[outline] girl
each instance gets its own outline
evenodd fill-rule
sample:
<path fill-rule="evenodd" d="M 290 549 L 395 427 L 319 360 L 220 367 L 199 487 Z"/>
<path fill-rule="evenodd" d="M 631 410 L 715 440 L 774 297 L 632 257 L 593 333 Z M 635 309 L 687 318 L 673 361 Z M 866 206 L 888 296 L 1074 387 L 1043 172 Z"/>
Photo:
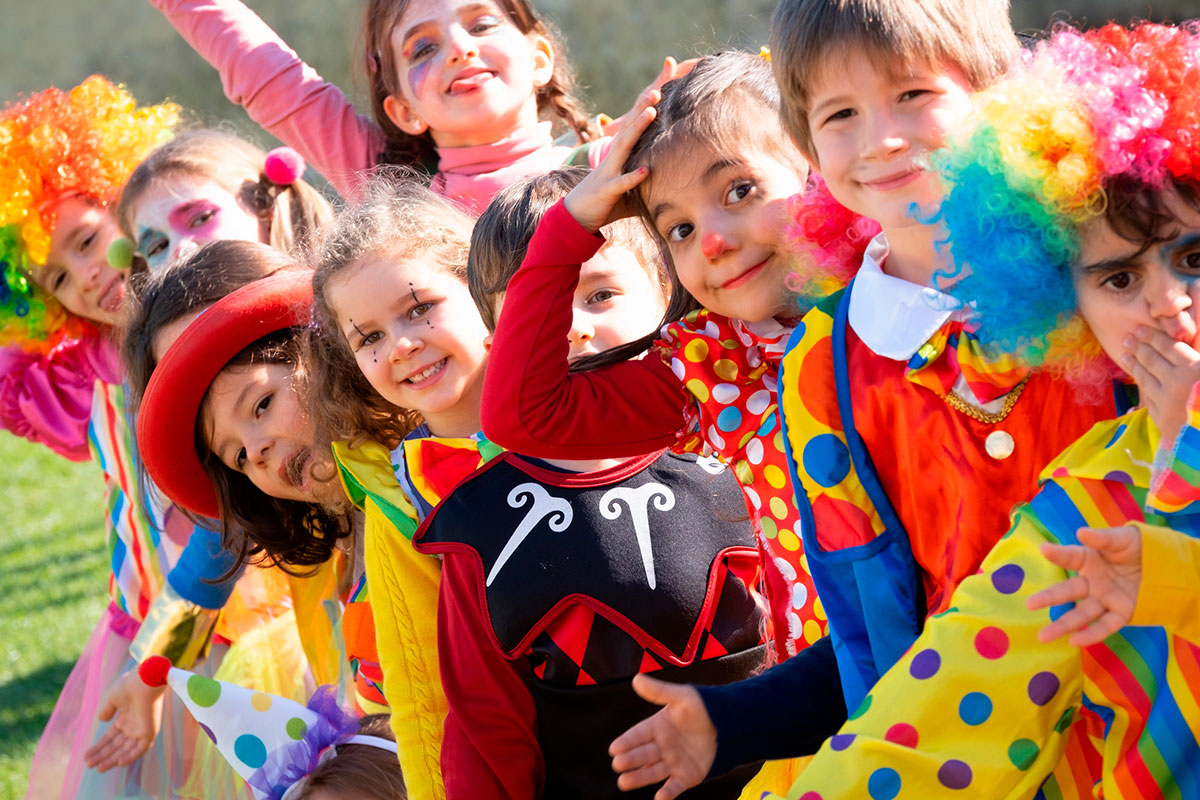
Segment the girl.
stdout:
<path fill-rule="evenodd" d="M 263 242 L 283 252 L 297 251 L 315 230 L 333 218 L 328 202 L 303 179 L 304 162 L 291 148 L 278 148 L 268 153 L 230 133 L 216 129 L 187 131 L 153 152 L 133 171 L 124 187 L 116 214 L 120 225 L 152 271 L 170 263 L 197 246 L 219 239 L 238 239 Z"/>
<path fill-rule="evenodd" d="M 742 485 L 763 556 L 778 659 L 783 659 L 822 638 L 822 618 L 801 556 L 797 512 L 788 486 L 774 399 L 778 359 L 799 309 L 789 298 L 785 285 L 793 260 L 784 242 L 788 198 L 804 190 L 807 167 L 778 124 L 778 94 L 766 59 L 728 51 L 701 59 L 689 76 L 668 85 L 657 113 L 643 109 L 630 125 L 650 126 L 633 147 L 629 162 L 635 169 L 626 181 L 620 180 L 621 158 L 610 158 L 604 174 L 573 195 L 591 207 L 577 212 L 571 199 L 546 215 L 524 266 L 511 283 L 493 346 L 493 369 L 485 381 L 484 432 L 519 452 L 546 457 L 578 458 L 635 454 L 700 438 L 733 467 Z M 572 368 L 559 356 L 557 342 L 568 321 L 565 301 L 576 274 L 563 252 L 586 252 L 624 188 L 639 183 L 639 199 L 673 266 L 671 303 L 664 316 L 662 349 L 671 357 L 624 361 L 652 346 L 656 333 Z M 747 130 L 737 122 L 753 115 L 766 123 Z"/>
<path fill-rule="evenodd" d="M 857 797 L 873 791 L 900 798 L 967 792 L 973 797 L 1060 796 L 1193 796 L 1200 785 L 1200 741 L 1197 737 L 1195 646 L 1164 618 L 1121 628 L 1081 650 L 1064 641 L 1039 643 L 1039 630 L 1053 618 L 1069 626 L 1087 613 L 1084 607 L 1030 610 L 1066 600 L 1043 591 L 1066 578 L 1067 572 L 1038 555 L 1045 544 L 1074 545 L 1079 526 L 1107 527 L 1131 522 L 1173 527 L 1177 538 L 1200 536 L 1200 525 L 1183 476 L 1194 474 L 1194 405 L 1186 422 L 1161 397 L 1114 420 L 1098 424 L 1044 469 L 1039 494 L 1013 512 L 1011 528 L 974 574 L 959 585 L 946 613 L 931 619 L 913 646 L 875 686 L 851 721 L 822 751 L 791 791 L 791 797 Z M 971 265 L 971 273 L 951 288 L 956 296 L 990 313 L 980 318 L 981 331 L 1012 346 L 1025 363 L 1076 376 L 1095 353 L 1135 375 L 1141 395 L 1155 398 L 1189 365 L 1198 343 L 1200 204 L 1200 125 L 1196 113 L 1200 83 L 1200 36 L 1194 29 L 1145 24 L 1131 29 L 1113 25 L 1084 33 L 1062 28 L 1037 48 L 1030 63 L 978 99 L 979 127 L 952 148 L 940 166 L 953 187 L 942 207 L 958 263 Z M 990 302 L 999 287 L 1012 287 L 1015 275 L 1035 295 L 1017 309 Z M 1154 452 L 1163 439 L 1178 441 L 1162 475 L 1154 476 Z M 981 237 L 974 207 L 979 196 L 989 197 L 988 237 Z"/>
<path fill-rule="evenodd" d="M 498 0 L 481 3 L 460 0 L 370 0 L 366 10 L 364 38 L 373 121 L 357 114 L 340 90 L 322 81 L 276 34 L 238 0 L 152 0 L 184 38 L 221 73 L 227 96 L 271 133 L 299 150 L 345 197 L 357 197 L 369 169 L 377 164 L 410 165 L 433 174 L 432 189 L 478 214 L 496 191 L 524 177 L 570 163 L 598 164 L 598 156 L 553 142 L 552 122 L 563 121 L 580 144 L 596 141 L 601 133 L 571 94 L 573 79 L 557 38 L 525 0 Z M 668 59 L 659 82 L 675 74 L 675 61 Z"/>
<path fill-rule="evenodd" d="M 115 200 L 121 181 L 147 152 L 170 136 L 179 114 L 175 105 L 138 108 L 129 94 L 96 75 L 66 94 L 51 88 L 5 110 L 1 116 L 0 179 L 8 200 L 0 214 L 4 232 L 4 337 L 11 342 L 4 359 L 5 426 L 72 458 L 86 457 L 89 447 L 104 469 L 107 537 L 112 556 L 111 603 L 69 678 L 35 754 L 29 789 L 30 797 L 145 796 L 191 792 L 188 781 L 237 787 L 227 769 L 210 773 L 192 764 L 206 746 L 172 722 L 164 727 L 154 752 L 137 759 L 144 749 L 107 751 L 94 723 L 102 699 L 132 655 L 165 652 L 187 664 L 201 656 L 214 632 L 225 640 L 240 639 L 249 648 L 269 642 L 280 652 L 280 666 L 246 664 L 241 675 L 256 685 L 285 692 L 288 678 L 285 641 L 273 619 L 286 612 L 279 587 L 258 573 L 239 582 L 233 610 L 218 620 L 218 610 L 229 601 L 234 583 L 210 584 L 228 571 L 229 563 L 214 553 L 216 535 L 194 526 L 137 481 L 137 460 L 127 437 L 126 397 L 116 356 L 107 338 L 121 311 L 127 271 L 110 265 L 106 257 L 119 234 L 108 208 Z M 140 718 L 148 731 L 173 720 L 178 709 L 144 707 Z M 205 660 L 203 669 L 211 672 L 221 663 L 222 643 Z M 84 765 L 123 766 L 102 776 Z"/>

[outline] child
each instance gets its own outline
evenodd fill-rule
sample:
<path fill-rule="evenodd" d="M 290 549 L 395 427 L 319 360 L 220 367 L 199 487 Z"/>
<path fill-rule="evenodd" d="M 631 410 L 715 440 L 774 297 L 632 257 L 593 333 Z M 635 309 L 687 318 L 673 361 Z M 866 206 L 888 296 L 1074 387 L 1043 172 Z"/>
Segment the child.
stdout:
<path fill-rule="evenodd" d="M 576 285 L 579 264 L 589 259 L 601 242 L 594 234 L 609 216 L 603 207 L 586 221 L 575 216 L 570 201 L 547 212 L 531 242 L 525 265 L 508 286 L 506 313 L 500 316 L 492 354 L 493 367 L 485 381 L 484 432 L 525 455 L 559 458 L 629 457 L 672 444 L 684 450 L 706 444 L 735 468 L 762 553 L 777 656 L 781 660 L 822 638 L 822 623 L 800 548 L 797 514 L 787 484 L 774 398 L 777 360 L 798 309 L 790 300 L 784 284 L 793 262 L 782 238 L 789 197 L 802 191 L 807 170 L 801 157 L 774 124 L 779 98 L 766 60 L 743 53 L 728 52 L 701 59 L 688 76 L 667 85 L 656 115 L 637 106 L 626 130 L 648 128 L 634 147 L 628 186 L 644 179 L 637 192 L 673 268 L 671 304 L 662 318 L 665 357 L 623 360 L 646 351 L 659 334 L 654 333 L 598 358 L 616 363 L 586 373 L 598 360 L 570 366 L 561 342 L 570 325 L 568 298 Z M 600 180 L 616 190 L 623 159 L 611 157 Z M 752 116 L 764 123 L 748 128 L 741 123 Z M 611 210 L 620 193 L 604 195 Z"/>
<path fill-rule="evenodd" d="M 286 649 L 271 618 L 284 612 L 279 589 L 258 574 L 239 581 L 233 611 L 217 618 L 235 590 L 233 581 L 211 583 L 227 573 L 230 564 L 218 552 L 215 534 L 194 526 L 137 480 L 137 455 L 129 446 L 126 400 L 118 360 L 108 340 L 125 295 L 126 271 L 107 262 L 118 231 L 109 211 L 123 180 L 148 151 L 170 137 L 180 112 L 173 103 L 139 108 L 128 92 L 95 75 L 68 93 L 49 88 L 5 109 L 0 116 L 0 183 L 5 201 L 0 212 L 3 272 L 3 356 L 4 427 L 76 460 L 94 456 L 104 469 L 107 539 L 113 570 L 109 585 L 112 600 L 67 681 L 35 754 L 29 788 L 30 797 L 147 796 L 188 792 L 191 780 L 219 789 L 233 775 L 199 768 L 196 739 L 167 724 L 153 751 L 139 758 L 146 747 L 121 752 L 110 762 L 123 768 L 103 774 L 85 769 L 106 740 L 94 721 L 109 691 L 132 654 L 161 652 L 188 664 L 202 657 L 212 637 L 239 640 L 252 649 L 270 639 L 281 655 L 280 665 L 248 664 L 242 678 L 263 687 L 287 690 L 277 679 L 286 672 Z M 170 722 L 179 709 L 168 705 L 146 709 L 147 745 L 163 720 Z M 200 668 L 210 672 L 222 663 L 223 643 L 215 648 Z"/>
<path fill-rule="evenodd" d="M 222 238 L 262 242 L 288 253 L 300 249 L 312 233 L 333 218 L 328 202 L 303 180 L 304 162 L 291 148 L 277 148 L 269 153 L 223 130 L 201 130 L 187 131 L 154 151 L 133 171 L 123 189 L 116 215 L 122 228 L 151 269 L 159 269 L 199 245 Z"/>
<path fill-rule="evenodd" d="M 601 133 L 572 94 L 573 79 L 562 45 L 525 0 L 498 0 L 481 4 L 459 0 L 370 0 L 365 15 L 366 66 L 374 121 L 358 115 L 339 89 L 322 81 L 267 25 L 238 0 L 152 0 L 184 38 L 221 73 L 226 95 L 271 133 L 299 150 L 346 198 L 358 198 L 370 168 L 379 163 L 411 166 L 433 173 L 432 190 L 478 214 L 498 190 L 522 178 L 569 163 L 595 164 L 599 156 L 553 142 L 551 120 L 565 122 L 580 144 L 595 141 Z M 669 58 L 655 86 L 675 74 L 675 62 Z"/>
<path fill-rule="evenodd" d="M 396 759 L 397 748 L 384 715 L 368 715 L 360 719 L 340 709 L 333 686 L 320 686 L 305 707 L 289 699 L 251 691 L 235 684 L 210 680 L 171 666 L 168 660 L 157 655 L 140 665 L 138 673 L 146 685 L 164 690 L 168 685 L 187 705 L 194 718 L 215 741 L 229 764 L 244 778 L 257 800 L 403 800 L 407 797 L 403 777 Z"/>
<path fill-rule="evenodd" d="M 1188 425 L 1174 454 L 1175 481 L 1152 481 L 1153 454 L 1163 435 L 1147 407 L 1097 425 L 1046 467 L 1038 495 L 1014 511 L 1012 529 L 954 593 L 948 611 L 931 620 L 913 646 L 875 686 L 845 728 L 822 751 L 791 792 L 806 797 L 860 796 L 886 788 L 888 797 L 928 797 L 966 790 L 973 797 L 1054 796 L 1193 797 L 1200 786 L 1200 751 L 1195 700 L 1200 694 L 1195 644 L 1145 618 L 1080 651 L 1065 641 L 1040 644 L 1037 630 L 1069 610 L 1029 611 L 1028 594 L 1062 580 L 1066 573 L 1038 556 L 1040 543 L 1073 544 L 1080 525 L 1108 527 L 1130 520 L 1173 528 L 1178 538 L 1200 535 L 1193 507 L 1168 487 L 1194 468 Z M 1026 270 L 1019 280 L 1044 292 L 1019 309 L 998 309 L 993 336 L 1014 343 L 1016 352 L 1041 367 L 1079 370 L 1054 343 L 1072 311 L 1087 325 L 1076 341 L 1122 364 L 1139 328 L 1156 329 L 1193 351 L 1197 343 L 1200 212 L 1200 127 L 1195 112 L 1200 84 L 1200 35 L 1192 29 L 1146 24 L 1129 29 L 1114 25 L 1081 34 L 1064 28 L 1038 48 L 1029 65 L 979 99 L 980 125 L 941 167 L 953 187 L 943 207 L 958 260 L 972 270 L 952 291 L 969 303 Z M 982 190 L 992 199 L 988 239 L 958 205 Z M 1158 392 L 1160 381 L 1147 381 L 1142 393 Z M 1021 253 L 1017 265 L 997 253 Z"/>
<path fill-rule="evenodd" d="M 748 524 L 730 509 L 739 494 L 731 473 L 705 459 L 656 451 L 631 459 L 542 462 L 505 452 L 465 480 L 425 520 L 413 540 L 418 551 L 443 554 L 439 626 L 439 658 L 449 705 L 443 759 L 448 797 L 613 796 L 617 790 L 604 753 L 608 738 L 647 711 L 628 686 L 631 675 L 648 670 L 679 680 L 691 674 L 706 682 L 724 682 L 755 671 L 763 660 L 763 621 L 756 588 L 759 563 Z M 663 282 L 648 235 L 631 219 L 607 225 L 598 252 L 584 263 L 573 296 L 568 359 L 635 340 L 664 310 Z M 485 319 L 494 319 L 506 287 L 544 214 L 584 179 L 579 170 L 536 177 L 499 195 L 477 223 L 472 239 L 468 279 Z M 737 792 L 754 773 L 744 768 L 705 785 L 697 796 L 724 796 Z M 614 148 L 628 147 L 639 131 L 630 130 L 614 141 Z M 469 523 L 484 507 L 492 523 L 484 528 Z M 547 515 L 551 534 L 540 531 L 540 520 Z M 636 549 L 630 539 L 627 517 L 632 517 Z M 697 517 L 711 522 L 696 530 Z"/>
<path fill-rule="evenodd" d="M 372 603 L 383 694 L 389 703 L 410 796 L 445 798 L 439 758 L 446 704 L 438 672 L 436 631 L 439 561 L 416 553 L 409 544 L 418 522 L 455 484 L 500 451 L 479 434 L 479 390 L 485 358 L 485 331 L 464 284 L 472 219 L 413 180 L 388 172 L 371 186 L 366 200 L 343 211 L 315 248 L 314 302 L 318 327 L 314 339 L 312 408 L 320 442 L 331 442 L 348 497 L 365 512 L 365 585 L 376 595 L 382 586 L 386 601 Z"/>

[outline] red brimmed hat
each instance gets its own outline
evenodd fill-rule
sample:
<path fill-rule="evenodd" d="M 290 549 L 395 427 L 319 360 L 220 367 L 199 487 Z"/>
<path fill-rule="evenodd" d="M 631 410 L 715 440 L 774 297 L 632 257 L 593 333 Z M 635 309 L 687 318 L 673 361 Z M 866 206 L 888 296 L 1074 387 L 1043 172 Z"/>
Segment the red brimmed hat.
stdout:
<path fill-rule="evenodd" d="M 137 426 L 138 449 L 149 477 L 173 502 L 192 512 L 217 519 L 221 512 L 214 488 L 195 449 L 194 430 L 201 403 L 213 380 L 234 356 L 257 340 L 276 331 L 309 323 L 312 305 L 312 273 L 304 270 L 289 270 L 241 287 L 202 312 L 173 344 L 153 372 L 139 410 Z"/>

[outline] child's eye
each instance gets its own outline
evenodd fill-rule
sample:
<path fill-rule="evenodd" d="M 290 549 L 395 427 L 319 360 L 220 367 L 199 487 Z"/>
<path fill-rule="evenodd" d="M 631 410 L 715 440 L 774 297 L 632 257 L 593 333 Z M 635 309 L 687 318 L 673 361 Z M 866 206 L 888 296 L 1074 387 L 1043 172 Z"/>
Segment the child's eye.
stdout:
<path fill-rule="evenodd" d="M 469 29 L 472 34 L 484 33 L 500 25 L 501 21 L 500 18 L 494 15 L 487 15 L 477 19 Z"/>
<path fill-rule="evenodd" d="M 898 100 L 902 101 L 911 100 L 928 93 L 928 90 L 924 89 L 912 89 L 901 94 Z"/>
<path fill-rule="evenodd" d="M 1133 285 L 1136 280 L 1136 275 L 1132 272 L 1127 270 L 1123 270 L 1110 275 L 1102 281 L 1101 286 L 1105 286 L 1120 291 L 1124 291 Z"/>
<path fill-rule="evenodd" d="M 694 230 L 694 226 L 690 223 L 679 223 L 669 228 L 666 233 L 665 237 L 669 243 L 680 243 L 689 237 Z"/>
<path fill-rule="evenodd" d="M 408 319 L 413 320 L 418 319 L 428 313 L 433 309 L 435 304 L 431 302 L 422 302 L 411 308 L 408 313 Z"/>
<path fill-rule="evenodd" d="M 189 229 L 195 229 L 199 228 L 211 220 L 217 213 L 216 209 L 208 209 L 197 214 L 190 219 L 188 225 Z"/>
<path fill-rule="evenodd" d="M 86 253 L 93 245 L 97 237 L 97 232 L 93 232 L 80 241 L 77 248 L 79 253 Z"/>
<path fill-rule="evenodd" d="M 755 188 L 753 183 L 745 181 L 737 183 L 730 189 L 725 198 L 725 202 L 729 204 L 736 204 L 751 194 Z"/>
<path fill-rule="evenodd" d="M 826 123 L 847 119 L 851 118 L 854 114 L 853 109 L 846 108 L 848 109 L 842 109 L 833 113 L 826 118 Z"/>
<path fill-rule="evenodd" d="M 168 244 L 167 238 L 163 236 L 159 236 L 143 242 L 142 247 L 142 253 L 148 260 L 152 260 L 166 251 Z"/>
<path fill-rule="evenodd" d="M 64 286 L 68 276 L 66 270 L 55 270 L 49 277 L 47 281 L 48 288 L 53 292 L 58 292 Z"/>
<path fill-rule="evenodd" d="M 247 452 L 244 447 L 239 449 L 235 455 L 234 460 L 235 467 L 239 470 L 243 470 L 247 461 Z"/>
<path fill-rule="evenodd" d="M 436 46 L 434 42 L 428 39 L 419 39 L 413 45 L 409 54 L 409 59 L 414 61 L 422 59 L 430 55 L 436 50 Z"/>
<path fill-rule="evenodd" d="M 372 346 L 380 341 L 383 335 L 381 331 L 373 331 L 373 332 L 362 335 L 355 348 L 356 351 L 368 347 Z"/>
<path fill-rule="evenodd" d="M 599 304 L 613 299 L 618 295 L 618 291 L 611 289 L 601 289 L 591 294 L 586 301 L 589 304 Z"/>
<path fill-rule="evenodd" d="M 1179 268 L 1184 271 L 1193 271 L 1200 272 L 1200 250 L 1186 253 L 1179 259 Z"/>
<path fill-rule="evenodd" d="M 255 417 L 261 417 L 269 407 L 273 396 L 272 394 L 267 394 L 257 403 L 254 409 Z"/>

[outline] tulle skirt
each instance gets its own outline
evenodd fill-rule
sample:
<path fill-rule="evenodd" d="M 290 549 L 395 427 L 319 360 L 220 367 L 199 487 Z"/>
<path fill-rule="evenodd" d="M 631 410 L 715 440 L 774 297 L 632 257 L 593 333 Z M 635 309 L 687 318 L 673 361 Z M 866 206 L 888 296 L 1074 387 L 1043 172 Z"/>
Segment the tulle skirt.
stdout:
<path fill-rule="evenodd" d="M 112 605 L 105 611 L 68 678 L 37 747 L 31 767 L 27 800 L 103 800 L 133 798 L 235 799 L 252 798 L 252 794 L 191 717 L 183 703 L 168 690 L 164 698 L 160 733 L 151 749 L 133 764 L 101 773 L 85 767 L 82 756 L 108 726 L 95 718 L 108 690 L 123 671 L 135 667 L 127 649 L 137 629 L 137 622 Z M 304 702 L 313 689 L 291 610 L 261 619 L 259 625 L 243 632 L 234 646 L 214 645 L 205 659 L 192 668 L 198 674 L 225 680 Z"/>

